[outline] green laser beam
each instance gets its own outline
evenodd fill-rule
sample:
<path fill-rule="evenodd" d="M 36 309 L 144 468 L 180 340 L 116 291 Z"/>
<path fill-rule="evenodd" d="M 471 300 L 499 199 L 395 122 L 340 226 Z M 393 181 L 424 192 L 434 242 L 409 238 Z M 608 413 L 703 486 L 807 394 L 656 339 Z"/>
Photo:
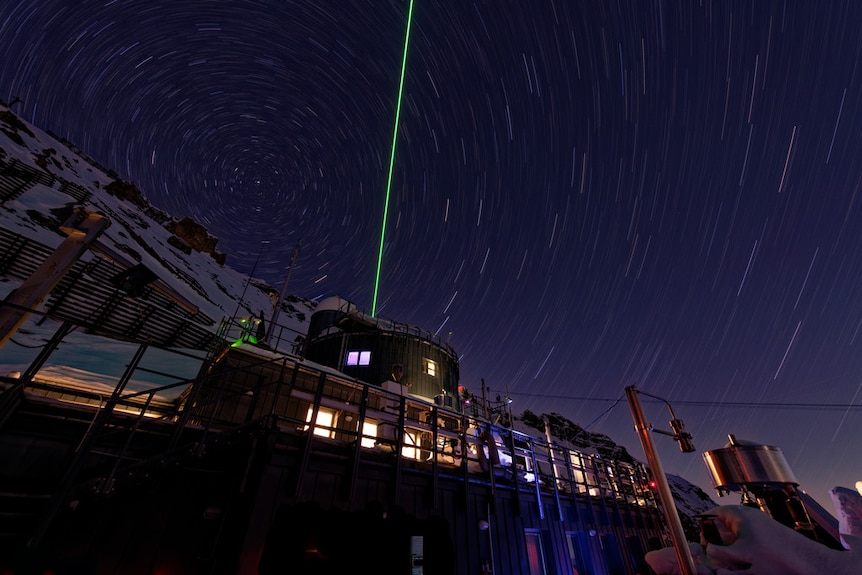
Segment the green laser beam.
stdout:
<path fill-rule="evenodd" d="M 395 120 L 392 142 L 388 177 L 384 207 L 383 221 L 382 222 L 378 257 L 372 305 L 372 317 L 376 316 L 377 301 L 378 297 L 380 276 L 384 246 L 386 225 L 388 214 L 397 138 L 399 123 L 408 48 L 414 0 L 410 0 L 404 46 Z"/>

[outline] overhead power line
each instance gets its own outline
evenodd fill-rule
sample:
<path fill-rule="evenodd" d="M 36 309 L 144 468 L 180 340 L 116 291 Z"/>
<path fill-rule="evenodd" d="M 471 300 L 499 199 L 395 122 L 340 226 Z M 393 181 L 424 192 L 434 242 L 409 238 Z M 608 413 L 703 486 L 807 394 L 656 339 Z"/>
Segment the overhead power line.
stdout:
<path fill-rule="evenodd" d="M 693 400 L 674 400 L 670 400 L 675 405 L 682 405 L 727 408 L 755 408 L 778 409 L 827 410 L 837 410 L 862 409 L 862 404 L 846 403 L 831 403 L 769 402 L 721 401 Z M 509 395 L 537 399 L 547 399 L 614 403 L 618 402 L 619 398 L 608 398 L 543 394 L 522 393 L 509 391 Z M 647 398 L 646 401 L 654 401 Z"/>

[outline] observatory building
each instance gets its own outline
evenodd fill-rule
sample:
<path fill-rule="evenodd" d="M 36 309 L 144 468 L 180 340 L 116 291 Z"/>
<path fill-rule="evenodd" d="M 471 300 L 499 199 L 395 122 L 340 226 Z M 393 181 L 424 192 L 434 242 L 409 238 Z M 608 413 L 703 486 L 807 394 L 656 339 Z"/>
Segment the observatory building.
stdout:
<path fill-rule="evenodd" d="M 320 301 L 310 319 L 305 352 L 306 359 L 337 369 L 346 375 L 369 383 L 382 385 L 389 380 L 407 386 L 411 395 L 447 403 L 451 407 L 456 396 L 459 376 L 458 358 L 453 348 L 434 334 L 418 327 L 370 316 L 358 310 L 357 306 L 337 296 Z"/>

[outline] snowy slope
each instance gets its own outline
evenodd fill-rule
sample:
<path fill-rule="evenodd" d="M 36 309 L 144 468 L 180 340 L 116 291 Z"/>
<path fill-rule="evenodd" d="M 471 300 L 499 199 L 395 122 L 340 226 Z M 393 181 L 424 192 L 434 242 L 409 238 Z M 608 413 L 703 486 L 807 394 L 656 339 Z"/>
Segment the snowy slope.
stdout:
<path fill-rule="evenodd" d="M 515 418 L 514 428 L 523 431 L 545 433 L 544 417 L 548 420 L 554 442 L 561 446 L 588 454 L 626 462 L 641 461 L 628 453 L 625 447 L 617 444 L 605 434 L 594 433 L 584 429 L 558 413 L 554 413 L 538 416 L 528 410 Z M 668 481 L 675 503 L 686 533 L 691 540 L 698 541 L 699 529 L 695 516 L 704 513 L 718 505 L 704 490 L 680 476 L 668 474 Z"/>
<path fill-rule="evenodd" d="M 39 173 L 38 182 L 15 198 L 4 202 L 0 217 L 0 226 L 51 247 L 57 246 L 64 238 L 57 228 L 73 205 L 105 215 L 112 222 L 99 241 L 125 266 L 143 263 L 203 313 L 217 322 L 233 316 L 241 294 L 247 314 L 256 314 L 265 309 L 268 316 L 273 308 L 272 295 L 277 289 L 254 280 L 246 287 L 247 278 L 219 260 L 224 261 L 225 256 L 212 249 L 218 239 L 204 231 L 208 241 L 207 252 L 194 249 L 167 228 L 177 228 L 177 220 L 148 204 L 138 190 L 81 153 L 39 129 L 19 119 L 4 106 L 0 105 L 0 165 L 5 169 L 31 169 Z M 279 323 L 291 323 L 290 327 L 304 332 L 304 323 L 314 304 L 308 301 L 294 301 L 294 310 L 286 309 L 279 315 Z M 91 253 L 84 257 L 90 259 L 102 256 Z M 88 197 L 81 203 L 80 196 L 85 192 Z M 63 190 L 75 191 L 74 196 Z"/>

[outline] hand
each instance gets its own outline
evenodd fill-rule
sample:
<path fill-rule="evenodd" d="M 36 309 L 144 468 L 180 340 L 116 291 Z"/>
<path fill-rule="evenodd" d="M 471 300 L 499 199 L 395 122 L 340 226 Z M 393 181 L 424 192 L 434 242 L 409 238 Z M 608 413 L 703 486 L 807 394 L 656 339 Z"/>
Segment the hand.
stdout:
<path fill-rule="evenodd" d="M 862 570 L 862 550 L 850 551 L 835 550 L 813 540 L 774 520 L 759 509 L 740 505 L 736 506 L 721 506 L 709 512 L 716 515 L 715 521 L 724 545 L 711 544 L 706 546 L 706 554 L 717 575 L 731 574 L 748 575 L 814 575 L 828 573 L 832 575 L 858 575 Z"/>
<path fill-rule="evenodd" d="M 847 551 L 836 550 L 814 541 L 773 519 L 759 509 L 738 505 L 718 506 L 710 512 L 724 544 L 689 544 L 699 575 L 847 575 L 859 575 L 862 571 L 862 538 L 846 537 L 851 549 Z M 671 547 L 647 553 L 646 559 L 651 568 L 659 575 L 679 575 L 680 571 L 675 552 Z"/>
<path fill-rule="evenodd" d="M 658 575 L 681 575 L 678 559 L 674 548 L 669 547 L 658 550 L 648 552 L 645 558 L 651 569 Z M 689 547 L 697 569 L 697 575 L 714 575 L 714 570 L 704 563 L 707 560 L 704 548 L 701 544 L 689 542 Z"/>

